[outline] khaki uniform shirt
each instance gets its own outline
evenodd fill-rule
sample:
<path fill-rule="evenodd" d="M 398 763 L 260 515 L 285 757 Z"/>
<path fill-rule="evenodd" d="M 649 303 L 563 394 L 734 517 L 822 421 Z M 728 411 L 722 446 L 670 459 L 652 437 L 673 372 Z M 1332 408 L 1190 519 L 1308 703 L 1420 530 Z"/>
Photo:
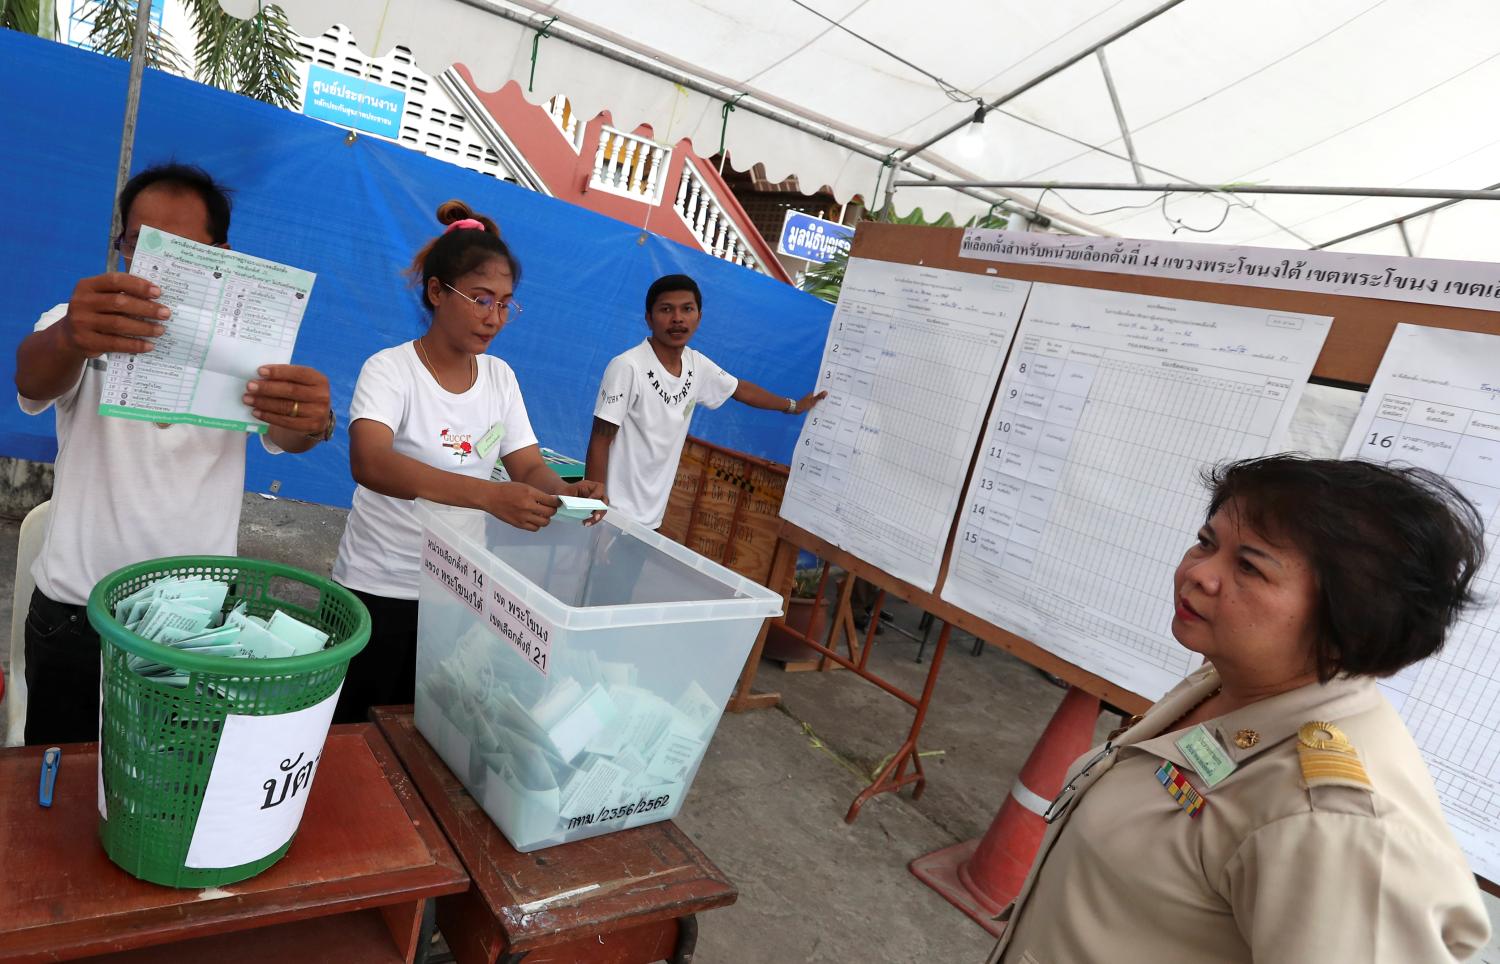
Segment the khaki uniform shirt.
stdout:
<path fill-rule="evenodd" d="M 1189 676 L 1119 738 L 1081 758 L 1068 773 L 1077 782 L 1054 802 L 1055 817 L 989 964 L 1228 964 L 1435 964 L 1466 959 L 1488 940 L 1489 925 L 1474 878 L 1446 823 L 1424 761 L 1399 716 L 1370 678 L 1342 678 L 1276 695 L 1204 724 L 1238 767 L 1210 789 L 1174 742 L 1187 731 L 1162 732 L 1219 686 L 1210 664 Z M 1369 779 L 1304 779 L 1297 730 L 1310 721 L 1332 722 L 1344 733 Z M 1202 812 L 1191 818 L 1155 776 L 1163 761 L 1171 761 L 1207 800 Z M 1259 738 L 1248 748 L 1236 744 L 1241 730 Z"/>

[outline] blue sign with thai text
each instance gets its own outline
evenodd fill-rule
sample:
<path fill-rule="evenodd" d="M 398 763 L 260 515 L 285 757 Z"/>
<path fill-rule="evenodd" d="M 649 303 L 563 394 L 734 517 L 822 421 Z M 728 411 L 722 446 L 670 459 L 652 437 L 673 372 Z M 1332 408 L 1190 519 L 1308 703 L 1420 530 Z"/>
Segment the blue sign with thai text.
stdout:
<path fill-rule="evenodd" d="M 837 255 L 847 253 L 850 249 L 855 228 L 793 210 L 787 210 L 777 249 L 782 254 L 820 264 L 830 261 Z"/>
<path fill-rule="evenodd" d="M 304 98 L 303 114 L 345 127 L 394 139 L 398 137 L 404 108 L 405 94 L 403 90 L 310 64 Z"/>

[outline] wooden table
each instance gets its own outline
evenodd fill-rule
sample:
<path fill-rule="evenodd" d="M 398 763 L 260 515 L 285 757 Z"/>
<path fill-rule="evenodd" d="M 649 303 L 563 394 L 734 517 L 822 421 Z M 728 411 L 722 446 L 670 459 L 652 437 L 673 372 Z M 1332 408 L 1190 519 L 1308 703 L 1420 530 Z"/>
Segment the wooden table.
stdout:
<path fill-rule="evenodd" d="M 565 964 L 641 964 L 664 960 L 690 962 L 696 941 L 698 912 L 729 905 L 737 899 L 737 889 L 670 820 L 524 854 L 516 851 L 413 725 L 412 706 L 376 708 L 371 716 L 398 756 L 474 882 L 466 893 L 437 900 L 437 924 L 459 964 Z M 594 884 L 599 888 L 534 909 L 524 906 Z"/>
<path fill-rule="evenodd" d="M 42 747 L 0 749 L 0 962 L 56 961 L 104 955 L 116 962 L 247 964 L 412 962 L 417 952 L 426 900 L 466 890 L 469 880 L 390 750 L 373 725 L 362 724 L 331 729 L 296 840 L 283 860 L 256 877 L 221 888 L 175 890 L 136 879 L 110 862 L 97 838 L 96 744 L 65 745 L 52 808 L 44 809 L 36 802 Z"/>

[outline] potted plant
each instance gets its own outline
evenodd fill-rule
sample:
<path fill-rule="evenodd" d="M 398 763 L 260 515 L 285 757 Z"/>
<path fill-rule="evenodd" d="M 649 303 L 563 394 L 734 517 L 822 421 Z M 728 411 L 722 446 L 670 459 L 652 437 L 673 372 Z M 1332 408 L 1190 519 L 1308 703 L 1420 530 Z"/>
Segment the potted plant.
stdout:
<path fill-rule="evenodd" d="M 839 589 L 837 581 L 833 580 L 826 586 L 821 604 L 814 613 L 815 597 L 825 564 L 820 561 L 815 566 L 797 568 L 783 623 L 771 623 L 763 651 L 763 657 L 783 662 L 791 662 L 818 658 L 819 654 L 800 640 L 795 633 L 799 633 L 821 642 L 825 639 L 830 614 L 837 601 Z"/>

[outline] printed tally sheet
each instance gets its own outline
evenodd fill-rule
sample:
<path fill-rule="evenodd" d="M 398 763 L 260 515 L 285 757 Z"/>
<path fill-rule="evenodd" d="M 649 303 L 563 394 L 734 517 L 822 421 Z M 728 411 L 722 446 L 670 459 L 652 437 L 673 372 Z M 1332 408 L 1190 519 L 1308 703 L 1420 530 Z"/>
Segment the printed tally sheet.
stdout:
<path fill-rule="evenodd" d="M 1010 279 L 855 258 L 850 261 L 825 348 L 817 386 L 830 394 L 806 419 L 794 453 L 781 511 L 782 518 L 926 591 L 935 587 L 954 513 L 978 432 L 1030 285 Z"/>
<path fill-rule="evenodd" d="M 983 440 L 980 456 L 961 506 L 957 541 L 942 597 L 1125 689 L 1154 700 L 1184 676 L 1198 660 L 1171 637 L 1173 570 L 1201 524 L 1208 499 L 1198 474 L 1217 461 L 1276 452 L 1330 325 L 1326 317 L 1037 283 L 1032 290 Z"/>
<path fill-rule="evenodd" d="M 1500 336 L 1399 324 L 1344 448 L 1343 457 L 1421 466 L 1443 475 L 1475 504 L 1485 524 L 1486 560 L 1473 585 L 1482 603 L 1456 623 L 1440 653 L 1382 682 L 1382 689 L 1400 711 L 1428 763 L 1449 822 L 1477 874 L 1491 880 L 1500 879 L 1500 641 L 1500 558 L 1496 558 L 1500 516 Z"/>

